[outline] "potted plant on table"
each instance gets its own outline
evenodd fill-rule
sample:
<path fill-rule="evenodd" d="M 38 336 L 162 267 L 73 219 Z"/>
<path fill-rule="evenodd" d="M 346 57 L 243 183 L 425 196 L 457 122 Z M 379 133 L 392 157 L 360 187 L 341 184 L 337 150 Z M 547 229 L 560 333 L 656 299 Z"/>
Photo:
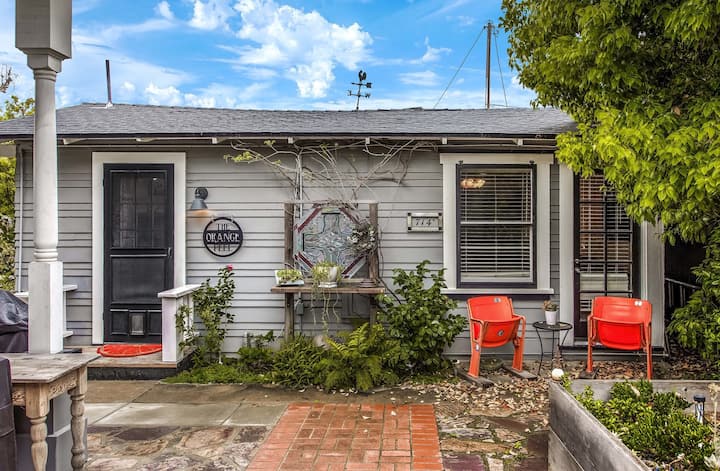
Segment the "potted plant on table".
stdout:
<path fill-rule="evenodd" d="M 558 304 L 550 300 L 545 300 L 543 303 L 543 307 L 545 315 L 545 320 L 547 325 L 556 325 L 558 321 Z"/>
<path fill-rule="evenodd" d="M 319 288 L 335 288 L 342 275 L 342 267 L 334 262 L 328 261 L 321 261 L 314 265 L 311 270 L 313 281 L 313 285 Z"/>
<path fill-rule="evenodd" d="M 276 284 L 280 286 L 300 286 L 304 285 L 304 281 L 302 273 L 299 269 L 293 268 L 284 268 L 286 269 L 275 270 L 275 274 Z"/>

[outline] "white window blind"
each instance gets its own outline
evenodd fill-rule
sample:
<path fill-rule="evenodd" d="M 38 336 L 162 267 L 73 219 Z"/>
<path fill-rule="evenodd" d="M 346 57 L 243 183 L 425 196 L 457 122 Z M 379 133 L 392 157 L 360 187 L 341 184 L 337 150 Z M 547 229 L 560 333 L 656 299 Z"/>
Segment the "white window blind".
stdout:
<path fill-rule="evenodd" d="M 534 169 L 528 166 L 514 167 L 458 166 L 458 250 L 459 280 L 461 284 L 486 283 L 530 283 L 534 281 Z"/>

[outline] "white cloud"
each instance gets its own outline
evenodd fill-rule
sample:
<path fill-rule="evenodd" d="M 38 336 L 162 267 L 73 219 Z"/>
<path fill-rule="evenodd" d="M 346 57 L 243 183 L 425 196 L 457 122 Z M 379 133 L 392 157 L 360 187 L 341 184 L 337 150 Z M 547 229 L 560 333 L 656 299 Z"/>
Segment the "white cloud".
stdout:
<path fill-rule="evenodd" d="M 317 98 L 325 96 L 334 78 L 333 70 L 338 63 L 348 69 L 355 69 L 360 62 L 368 58 L 368 48 L 373 40 L 356 22 L 349 26 L 341 26 L 328 21 L 316 11 L 307 13 L 287 5 L 280 6 L 272 0 L 239 0 L 234 7 L 241 14 L 242 26 L 237 34 L 239 38 L 255 42 L 258 46 L 244 46 L 238 50 L 240 65 L 280 69 L 286 78 L 295 81 L 300 96 Z"/>
<path fill-rule="evenodd" d="M 209 0 L 205 2 L 199 0 L 195 0 L 193 8 L 193 17 L 189 22 L 189 26 L 204 30 L 224 29 L 228 28 L 227 20 L 235 14 L 230 4 L 230 0 Z"/>
<path fill-rule="evenodd" d="M 132 93 L 133 92 L 136 90 L 136 87 L 132 82 L 126 81 L 121 85 L 121 89 L 125 90 Z"/>
<path fill-rule="evenodd" d="M 246 87 L 240 87 L 224 84 L 213 83 L 195 93 L 184 93 L 174 86 L 160 87 L 151 82 L 144 90 L 144 94 L 149 103 L 154 105 L 177 106 L 185 106 L 205 108 L 228 108 L 247 107 L 254 108 L 256 105 L 247 105 L 254 99 L 259 96 L 267 89 L 268 85 L 264 84 L 251 84 Z"/>
<path fill-rule="evenodd" d="M 156 5 L 155 10 L 156 14 L 167 20 L 174 20 L 174 15 L 172 11 L 168 2 L 164 0 Z"/>
<path fill-rule="evenodd" d="M 429 70 L 419 72 L 413 72 L 403 73 L 399 74 L 399 79 L 402 83 L 417 86 L 430 87 L 438 85 L 440 77 L 434 72 Z"/>
<path fill-rule="evenodd" d="M 421 21 L 433 18 L 439 16 L 445 16 L 446 14 L 463 6 L 470 2 L 472 0 L 455 0 L 450 2 L 443 2 L 443 7 L 436 10 L 422 18 L 421 17 Z"/>
<path fill-rule="evenodd" d="M 154 105 L 178 106 L 183 103 L 181 92 L 175 86 L 159 87 L 152 82 L 145 88 L 144 92 L 149 104 Z"/>
<path fill-rule="evenodd" d="M 447 54 L 451 52 L 451 49 L 447 48 L 434 48 L 430 46 L 429 38 L 425 36 L 425 42 L 426 50 L 425 54 L 421 57 L 420 62 L 424 63 L 435 62 L 440 59 L 442 54 Z"/>
<path fill-rule="evenodd" d="M 460 27 L 466 27 L 471 26 L 476 23 L 477 19 L 473 17 L 462 15 L 454 17 L 450 18 L 457 21 Z"/>

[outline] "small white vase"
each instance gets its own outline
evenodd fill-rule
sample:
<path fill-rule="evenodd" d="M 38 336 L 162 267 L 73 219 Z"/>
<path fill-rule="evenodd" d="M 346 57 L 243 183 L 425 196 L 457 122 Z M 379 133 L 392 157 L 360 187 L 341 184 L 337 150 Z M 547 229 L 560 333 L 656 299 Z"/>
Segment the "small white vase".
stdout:
<path fill-rule="evenodd" d="M 553 310 L 555 311 L 544 311 L 545 315 L 546 324 L 549 325 L 556 325 L 558 321 L 558 310 Z"/>

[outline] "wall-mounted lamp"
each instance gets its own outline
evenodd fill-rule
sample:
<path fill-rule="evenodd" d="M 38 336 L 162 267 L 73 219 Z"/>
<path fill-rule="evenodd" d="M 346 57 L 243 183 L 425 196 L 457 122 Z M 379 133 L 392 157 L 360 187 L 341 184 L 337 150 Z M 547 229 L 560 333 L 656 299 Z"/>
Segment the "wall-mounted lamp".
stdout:
<path fill-rule="evenodd" d="M 208 195 L 208 190 L 204 187 L 199 187 L 195 189 L 195 197 L 190 207 L 190 211 L 200 211 L 207 210 L 208 207 L 205 201 Z"/>

